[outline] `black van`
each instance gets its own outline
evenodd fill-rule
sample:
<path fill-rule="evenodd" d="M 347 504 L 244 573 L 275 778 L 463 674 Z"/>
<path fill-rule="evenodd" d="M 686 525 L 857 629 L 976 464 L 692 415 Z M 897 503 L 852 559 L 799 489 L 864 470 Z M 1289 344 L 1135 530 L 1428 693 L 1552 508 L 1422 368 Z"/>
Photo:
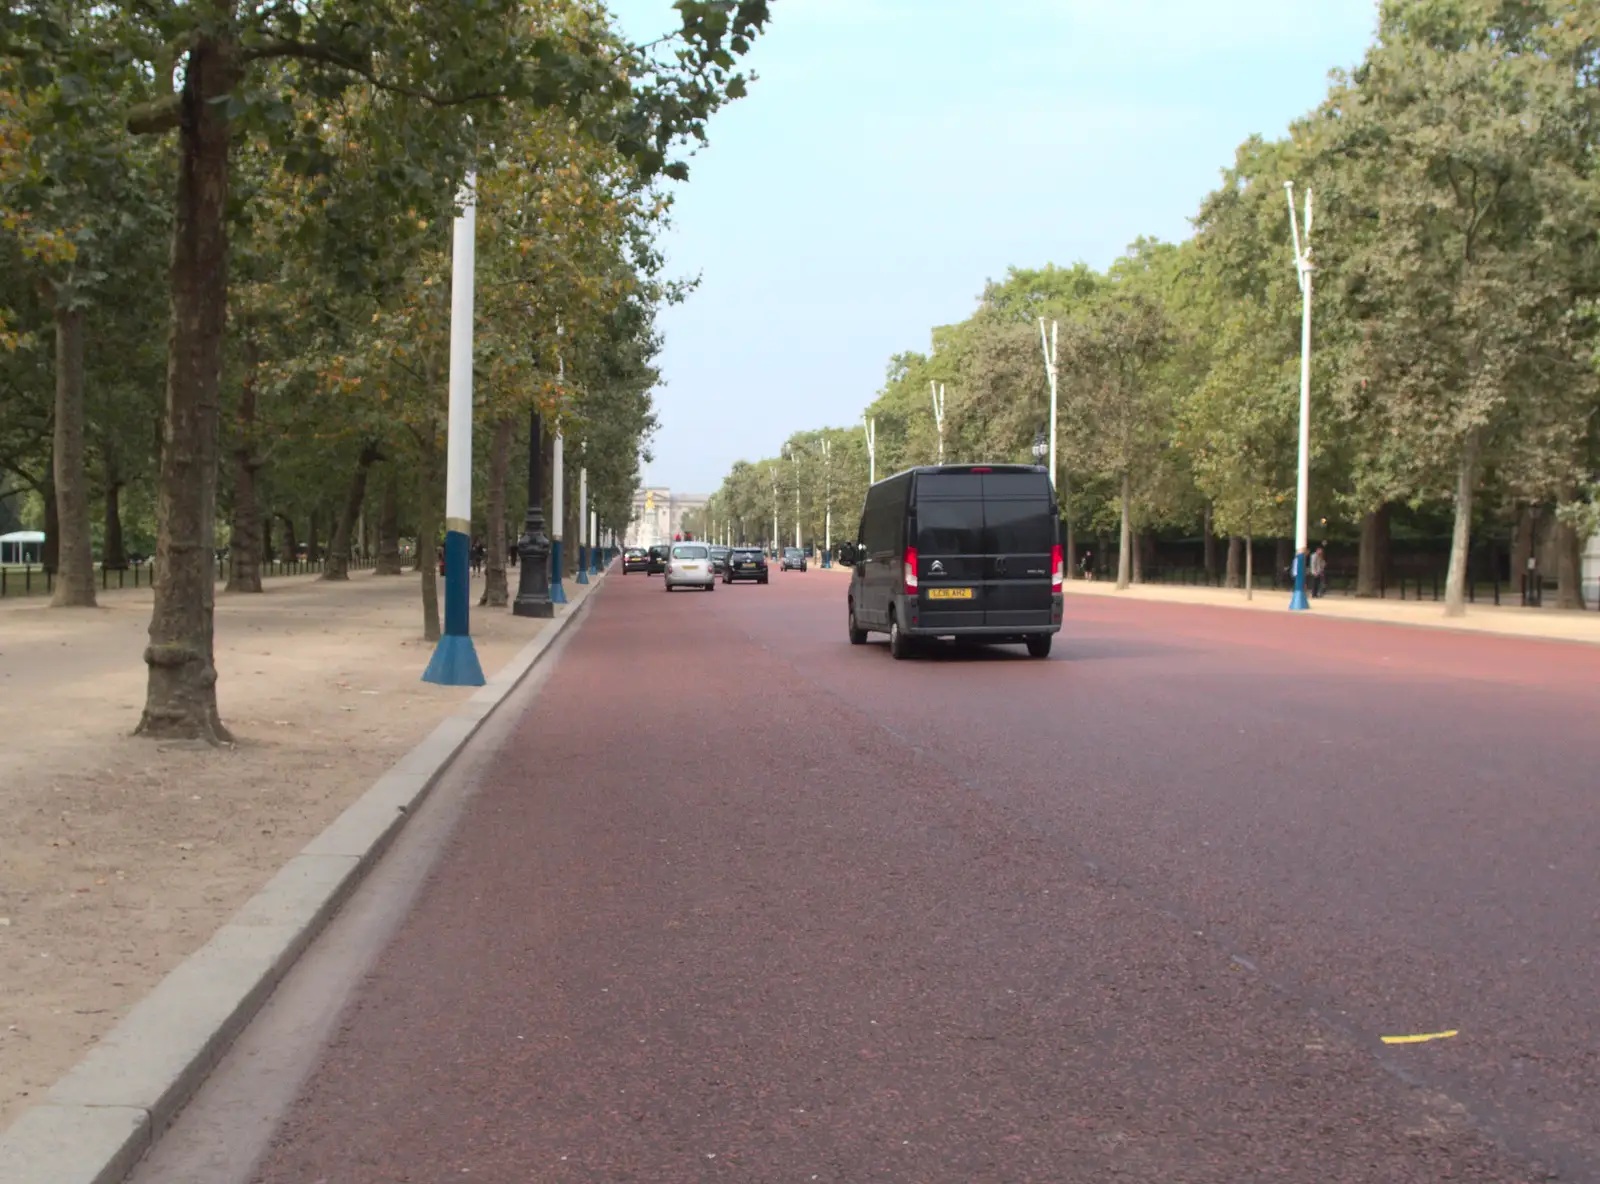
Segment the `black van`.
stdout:
<path fill-rule="evenodd" d="M 1058 509 L 1046 469 L 1034 466 L 996 464 L 927 466 L 911 469 L 873 484 L 867 492 L 856 542 L 846 545 L 846 561 L 854 566 L 849 588 L 849 640 L 859 646 L 871 631 L 887 632 L 894 658 L 907 658 L 916 638 L 947 637 L 1025 643 L 1033 657 L 1046 657 L 1062 620 L 1064 568 L 1058 537 Z"/>

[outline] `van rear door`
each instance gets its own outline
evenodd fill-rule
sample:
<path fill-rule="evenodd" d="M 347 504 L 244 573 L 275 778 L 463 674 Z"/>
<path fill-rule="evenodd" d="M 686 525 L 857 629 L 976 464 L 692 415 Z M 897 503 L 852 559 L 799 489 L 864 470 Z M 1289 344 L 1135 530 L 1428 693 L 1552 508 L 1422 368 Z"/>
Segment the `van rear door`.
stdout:
<path fill-rule="evenodd" d="M 915 531 L 912 545 L 916 547 L 919 586 L 918 625 L 923 630 L 959 629 L 985 625 L 986 566 L 984 489 L 981 474 L 965 472 L 918 473 L 914 491 Z"/>
<path fill-rule="evenodd" d="M 1045 473 L 1024 472 L 983 474 L 985 581 L 985 625 L 998 628 L 1034 628 L 1053 625 L 1052 557 L 1057 537 L 1056 515 L 1048 477 Z"/>

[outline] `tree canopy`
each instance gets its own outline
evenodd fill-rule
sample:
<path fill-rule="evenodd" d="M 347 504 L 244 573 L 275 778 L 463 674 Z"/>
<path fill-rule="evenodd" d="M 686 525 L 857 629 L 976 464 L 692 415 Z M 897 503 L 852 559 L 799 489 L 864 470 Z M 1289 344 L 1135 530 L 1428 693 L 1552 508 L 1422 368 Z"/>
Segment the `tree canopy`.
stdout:
<path fill-rule="evenodd" d="M 273 554 L 325 556 L 330 579 L 376 543 L 395 570 L 401 532 L 429 550 L 442 498 L 451 229 L 467 175 L 476 175 L 478 276 L 473 355 L 480 533 L 503 536 L 514 438 L 534 409 L 569 440 L 568 506 L 575 506 L 578 467 L 587 466 L 593 505 L 610 525 L 623 527 L 652 428 L 656 314 L 688 288 L 665 277 L 654 240 L 671 213 L 670 181 L 687 178 L 686 148 L 705 141 L 707 119 L 748 85 L 737 64 L 767 21 L 767 0 L 677 0 L 678 27 L 643 45 L 627 41 L 599 0 L 482 0 L 389 4 L 328 0 L 283 4 L 172 0 L 87 9 L 57 0 L 20 0 L 0 14 L 0 429 L 0 493 L 48 528 L 59 604 L 93 604 L 96 566 L 119 567 L 130 550 L 152 556 L 158 577 L 141 732 L 221 740 L 211 636 L 218 550 L 227 549 L 230 591 L 260 591 L 260 564 Z"/>

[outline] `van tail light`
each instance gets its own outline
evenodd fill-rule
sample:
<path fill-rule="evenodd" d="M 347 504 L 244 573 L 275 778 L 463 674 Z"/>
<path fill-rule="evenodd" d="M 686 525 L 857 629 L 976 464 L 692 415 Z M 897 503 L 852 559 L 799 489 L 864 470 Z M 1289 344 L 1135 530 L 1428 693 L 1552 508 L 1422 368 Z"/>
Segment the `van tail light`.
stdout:
<path fill-rule="evenodd" d="M 1051 582 L 1053 591 L 1059 591 L 1063 589 L 1064 581 L 1064 558 L 1063 547 L 1059 544 L 1055 544 L 1052 550 L 1052 567 Z"/>
<path fill-rule="evenodd" d="M 918 591 L 918 558 L 916 548 L 912 547 L 907 547 L 904 558 L 903 575 L 903 588 L 906 595 L 916 595 Z"/>

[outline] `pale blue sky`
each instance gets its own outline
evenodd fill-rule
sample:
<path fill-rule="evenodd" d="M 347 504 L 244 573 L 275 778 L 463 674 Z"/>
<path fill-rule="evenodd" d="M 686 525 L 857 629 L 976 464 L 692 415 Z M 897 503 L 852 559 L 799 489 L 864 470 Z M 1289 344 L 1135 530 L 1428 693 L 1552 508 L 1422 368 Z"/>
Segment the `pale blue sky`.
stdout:
<path fill-rule="evenodd" d="M 1329 69 L 1357 62 L 1376 24 L 1375 0 L 772 0 L 774 19 L 748 60 L 760 77 L 747 97 L 717 114 L 688 184 L 676 187 L 675 224 L 663 240 L 673 274 L 702 276 L 699 291 L 662 317 L 664 385 L 655 392 L 661 425 L 645 480 L 686 492 L 712 492 L 733 461 L 771 455 L 794 430 L 853 423 L 881 386 L 892 354 L 928 349 L 930 328 L 969 316 L 986 280 L 1016 267 L 1081 261 L 1103 268 L 1141 233 L 1176 240 L 1240 142 L 1254 132 L 1274 137 L 1322 98 Z M 634 39 L 652 38 L 675 24 L 670 0 L 610 0 L 624 28 Z"/>

